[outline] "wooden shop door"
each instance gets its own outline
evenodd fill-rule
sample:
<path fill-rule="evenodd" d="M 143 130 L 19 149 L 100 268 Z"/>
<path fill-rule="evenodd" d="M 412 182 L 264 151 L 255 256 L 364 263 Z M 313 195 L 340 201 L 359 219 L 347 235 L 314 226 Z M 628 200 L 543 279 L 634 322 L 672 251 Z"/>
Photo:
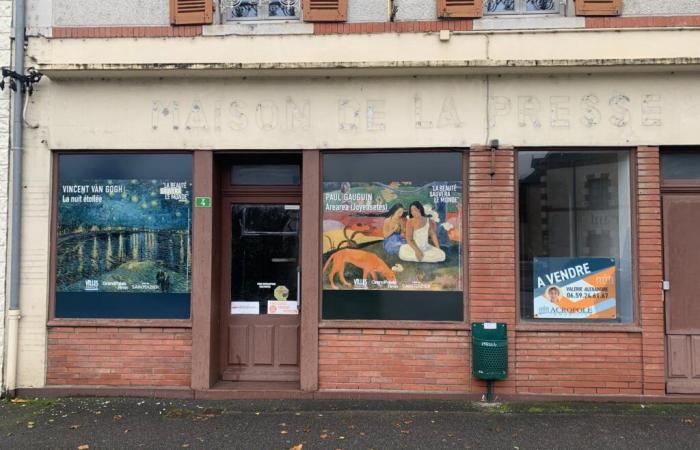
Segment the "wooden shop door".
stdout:
<path fill-rule="evenodd" d="M 700 291 L 699 287 L 700 271 L 700 193 L 673 193 L 663 195 L 664 249 L 665 280 L 669 281 L 665 289 L 667 364 L 667 393 L 700 394 Z"/>
<path fill-rule="evenodd" d="M 221 315 L 221 376 L 224 381 L 299 381 L 300 301 L 300 220 L 301 186 L 247 185 L 239 188 L 223 189 L 221 207 L 222 254 L 221 262 L 222 298 Z"/>

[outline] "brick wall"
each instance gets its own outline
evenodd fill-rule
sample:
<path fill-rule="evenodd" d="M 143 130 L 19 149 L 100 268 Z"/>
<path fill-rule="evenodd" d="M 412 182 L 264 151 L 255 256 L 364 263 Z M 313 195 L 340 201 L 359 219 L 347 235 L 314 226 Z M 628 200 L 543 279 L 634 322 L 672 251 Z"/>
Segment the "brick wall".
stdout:
<path fill-rule="evenodd" d="M 437 330 L 321 329 L 319 336 L 319 389 L 398 390 L 407 390 L 419 392 L 468 392 L 470 380 L 469 338 L 466 331 Z"/>
<path fill-rule="evenodd" d="M 8 89 L 0 93 L 0 286 L 5 286 L 7 247 L 7 235 L 8 185 L 9 173 L 8 158 L 10 118 L 9 109 L 10 105 Z M 12 19 L 12 0 L 0 0 L 0 67 L 9 67 L 11 62 L 10 41 L 10 35 Z M 0 393 L 4 384 L 4 329 L 6 300 L 5 289 L 0 289 Z"/>
<path fill-rule="evenodd" d="M 643 328 L 644 394 L 653 395 L 665 395 L 665 330 L 663 296 L 662 290 L 663 268 L 662 245 L 662 228 L 659 147 L 640 147 L 637 152 L 638 226 L 639 258 L 639 277 L 640 281 L 639 292 L 641 313 L 640 317 Z"/>
<path fill-rule="evenodd" d="M 469 234 L 468 249 L 470 321 L 504 322 L 508 325 L 509 347 L 509 373 L 514 374 L 514 354 L 517 348 L 515 338 L 516 299 L 515 202 L 515 152 L 511 149 L 500 149 L 495 152 L 492 166 L 492 151 L 488 148 L 481 147 L 471 150 L 469 161 Z M 508 380 L 497 383 L 496 393 L 513 393 L 515 389 L 514 377 L 510 376 Z M 480 392 L 484 389 L 485 383 L 474 381 Z"/>
<path fill-rule="evenodd" d="M 48 335 L 48 352 L 47 385 L 106 385 L 137 386 L 190 386 L 191 372 L 191 350 L 192 338 L 190 329 L 150 328 L 98 328 L 76 327 L 56 327 L 50 329 Z"/>
<path fill-rule="evenodd" d="M 589 395 L 597 394 L 618 395 L 640 395 L 642 387 L 641 339 L 639 333 L 547 332 L 519 332 L 516 339 L 517 344 L 515 381 L 518 393 Z"/>

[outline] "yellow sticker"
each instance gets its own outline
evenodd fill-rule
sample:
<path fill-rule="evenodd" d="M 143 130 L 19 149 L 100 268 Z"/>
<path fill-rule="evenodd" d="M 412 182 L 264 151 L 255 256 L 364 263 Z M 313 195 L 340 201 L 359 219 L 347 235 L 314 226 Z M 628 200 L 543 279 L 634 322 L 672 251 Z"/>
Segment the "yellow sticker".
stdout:
<path fill-rule="evenodd" d="M 274 296 L 276 300 L 281 301 L 286 301 L 288 298 L 289 294 L 289 290 L 286 286 L 282 285 L 278 285 L 274 290 Z"/>

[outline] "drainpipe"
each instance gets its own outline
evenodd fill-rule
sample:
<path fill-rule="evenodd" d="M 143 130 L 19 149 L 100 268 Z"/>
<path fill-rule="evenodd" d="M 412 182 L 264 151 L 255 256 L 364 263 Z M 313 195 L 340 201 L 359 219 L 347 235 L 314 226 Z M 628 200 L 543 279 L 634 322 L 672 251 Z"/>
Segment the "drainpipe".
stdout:
<path fill-rule="evenodd" d="M 12 207 L 11 212 L 11 225 L 10 290 L 10 304 L 8 313 L 7 332 L 7 343 L 6 386 L 9 394 L 14 395 L 16 384 L 20 311 L 20 256 L 21 222 L 22 174 L 23 120 L 23 102 L 25 93 L 22 92 L 21 85 L 14 93 L 11 114 L 13 120 L 11 134 L 12 177 L 11 190 Z M 15 0 L 14 29 L 14 71 L 20 74 L 24 73 L 25 18 L 26 14 L 25 0 Z"/>

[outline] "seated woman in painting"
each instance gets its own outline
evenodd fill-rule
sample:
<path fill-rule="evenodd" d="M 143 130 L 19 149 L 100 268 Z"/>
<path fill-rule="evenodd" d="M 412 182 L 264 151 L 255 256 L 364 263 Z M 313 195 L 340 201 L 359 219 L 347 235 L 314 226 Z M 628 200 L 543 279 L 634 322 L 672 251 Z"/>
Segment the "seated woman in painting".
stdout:
<path fill-rule="evenodd" d="M 384 216 L 386 217 L 383 223 L 383 246 L 386 253 L 390 255 L 397 255 L 401 246 L 406 244 L 407 242 L 403 237 L 405 230 L 405 220 L 404 215 L 405 209 L 401 202 L 392 206 L 388 212 Z"/>
<path fill-rule="evenodd" d="M 400 247 L 398 255 L 400 259 L 404 261 L 433 263 L 442 262 L 446 259 L 446 255 L 444 251 L 440 249 L 434 222 L 429 215 L 426 215 L 423 205 L 418 201 L 414 201 L 409 208 L 409 217 L 406 223 L 406 241 L 408 242 Z M 431 241 L 433 245 L 428 242 Z"/>

